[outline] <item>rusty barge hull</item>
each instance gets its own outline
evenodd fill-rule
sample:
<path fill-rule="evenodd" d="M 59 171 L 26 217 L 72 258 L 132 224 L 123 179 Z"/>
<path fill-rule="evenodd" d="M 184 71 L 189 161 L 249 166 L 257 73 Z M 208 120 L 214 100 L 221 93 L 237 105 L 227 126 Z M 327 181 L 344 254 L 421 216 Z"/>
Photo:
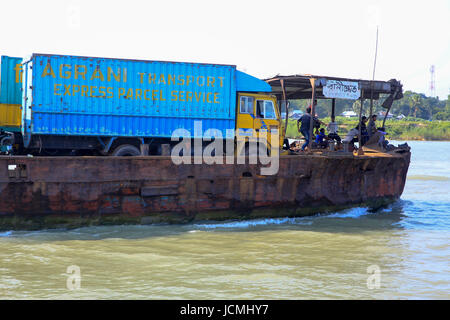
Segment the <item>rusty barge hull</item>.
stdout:
<path fill-rule="evenodd" d="M 215 164 L 175 165 L 169 157 L 30 157 L 8 156 L 0 157 L 0 230 L 23 229 L 38 229 L 113 224 L 187 223 L 196 220 L 246 219 L 259 217 L 302 216 L 354 206 L 378 206 L 397 200 L 403 192 L 410 160 L 410 151 L 402 154 L 375 154 L 362 156 L 346 155 L 293 155 L 280 157 L 278 174 L 271 176 L 260 176 L 261 165 Z"/>

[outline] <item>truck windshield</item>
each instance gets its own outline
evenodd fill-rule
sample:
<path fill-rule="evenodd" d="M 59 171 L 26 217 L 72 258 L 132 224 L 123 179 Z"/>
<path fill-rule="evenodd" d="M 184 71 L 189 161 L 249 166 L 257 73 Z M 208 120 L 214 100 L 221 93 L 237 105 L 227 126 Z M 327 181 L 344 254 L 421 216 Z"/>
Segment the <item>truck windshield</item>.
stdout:
<path fill-rule="evenodd" d="M 269 119 L 276 119 L 276 116 L 274 108 L 273 102 L 269 100 L 265 100 L 264 103 L 264 118 Z"/>
<path fill-rule="evenodd" d="M 269 100 L 257 100 L 257 105 L 256 116 L 257 118 L 272 119 L 276 119 L 276 116 L 274 108 L 273 102 Z"/>

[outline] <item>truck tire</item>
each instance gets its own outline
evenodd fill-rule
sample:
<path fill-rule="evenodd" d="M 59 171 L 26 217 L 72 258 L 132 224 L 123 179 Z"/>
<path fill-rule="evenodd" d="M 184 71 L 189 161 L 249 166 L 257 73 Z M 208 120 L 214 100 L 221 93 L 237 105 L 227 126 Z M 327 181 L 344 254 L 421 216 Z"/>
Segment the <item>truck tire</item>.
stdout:
<path fill-rule="evenodd" d="M 118 146 L 111 154 L 113 156 L 137 156 L 141 155 L 141 154 L 140 150 L 136 147 L 132 145 L 126 144 Z"/>

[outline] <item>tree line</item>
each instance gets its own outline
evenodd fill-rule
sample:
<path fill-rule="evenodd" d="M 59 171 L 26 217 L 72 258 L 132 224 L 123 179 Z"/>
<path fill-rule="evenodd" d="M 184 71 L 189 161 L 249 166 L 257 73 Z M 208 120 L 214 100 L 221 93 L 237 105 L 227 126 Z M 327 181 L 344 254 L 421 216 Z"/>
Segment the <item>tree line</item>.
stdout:
<path fill-rule="evenodd" d="M 403 99 L 395 100 L 391 108 L 390 113 L 395 116 L 403 115 L 408 118 L 417 118 L 427 120 L 450 120 L 450 94 L 446 100 L 439 100 L 439 98 L 429 97 L 423 94 L 405 90 Z M 359 100 L 336 99 L 336 116 L 339 116 L 342 112 L 352 110 L 359 114 L 360 102 Z M 331 99 L 319 99 L 316 108 L 316 112 L 320 118 L 331 117 Z M 301 100 L 290 100 L 290 110 L 298 109 L 304 112 L 306 108 L 310 103 L 309 99 Z M 381 105 L 388 95 L 384 95 L 378 100 L 374 100 L 373 107 L 373 113 L 377 113 L 381 111 L 387 111 Z M 370 100 L 365 100 L 363 109 L 364 115 L 369 116 Z"/>

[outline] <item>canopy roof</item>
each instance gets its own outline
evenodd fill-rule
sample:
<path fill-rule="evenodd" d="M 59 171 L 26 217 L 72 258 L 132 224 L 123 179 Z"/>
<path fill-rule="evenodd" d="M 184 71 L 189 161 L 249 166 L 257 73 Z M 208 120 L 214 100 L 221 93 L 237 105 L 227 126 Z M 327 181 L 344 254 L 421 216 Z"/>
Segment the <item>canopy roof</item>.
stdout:
<path fill-rule="evenodd" d="M 402 84 L 398 81 L 394 79 L 387 81 L 375 81 L 358 79 L 342 78 L 325 76 L 309 75 L 296 75 L 284 76 L 278 75 L 268 79 L 264 79 L 272 88 L 272 93 L 276 95 L 278 99 L 283 100 L 283 85 L 285 90 L 287 100 L 292 99 L 310 99 L 312 95 L 312 89 L 310 81 L 312 78 L 316 79 L 315 86 L 316 86 L 315 95 L 315 99 L 327 99 L 323 93 L 323 87 L 326 86 L 327 80 L 333 80 L 354 82 L 358 82 L 360 88 L 364 99 L 379 99 L 381 94 L 392 94 L 394 99 L 399 99 L 403 97 L 402 90 Z"/>

